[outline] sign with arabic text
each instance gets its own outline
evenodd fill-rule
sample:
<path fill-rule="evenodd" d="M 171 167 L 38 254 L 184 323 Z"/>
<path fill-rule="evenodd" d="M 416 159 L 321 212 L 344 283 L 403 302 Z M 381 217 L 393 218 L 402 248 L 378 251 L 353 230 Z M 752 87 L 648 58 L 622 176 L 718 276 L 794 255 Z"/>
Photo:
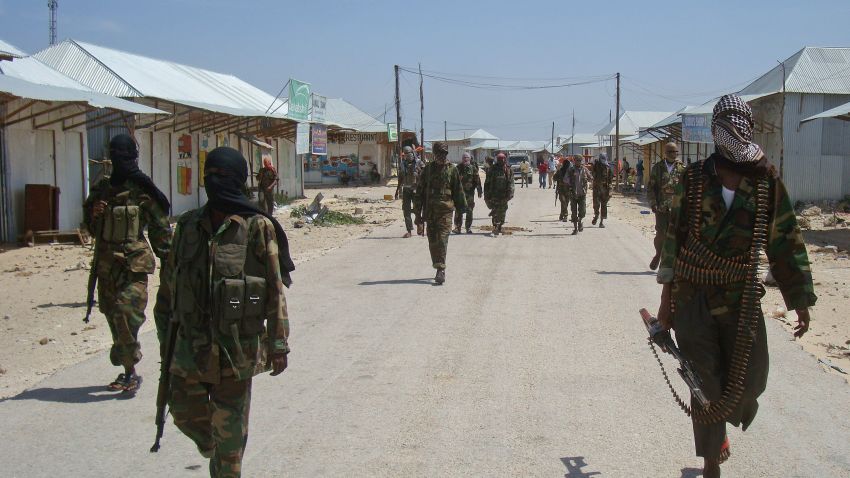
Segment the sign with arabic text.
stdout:
<path fill-rule="evenodd" d="M 328 142 L 327 131 L 326 125 L 314 124 L 311 127 L 311 147 L 313 155 L 326 155 Z"/>
<path fill-rule="evenodd" d="M 293 119 L 307 121 L 312 103 L 312 97 L 310 84 L 291 78 L 289 84 L 288 117 Z"/>
<path fill-rule="evenodd" d="M 712 114 L 708 114 L 688 115 L 686 114 L 682 116 L 682 138 L 684 142 L 695 143 L 713 143 L 713 137 L 711 131 Z"/>
<path fill-rule="evenodd" d="M 312 97 L 312 108 L 311 121 L 318 123 L 324 123 L 326 120 L 326 112 L 327 98 L 324 96 L 313 94 Z"/>

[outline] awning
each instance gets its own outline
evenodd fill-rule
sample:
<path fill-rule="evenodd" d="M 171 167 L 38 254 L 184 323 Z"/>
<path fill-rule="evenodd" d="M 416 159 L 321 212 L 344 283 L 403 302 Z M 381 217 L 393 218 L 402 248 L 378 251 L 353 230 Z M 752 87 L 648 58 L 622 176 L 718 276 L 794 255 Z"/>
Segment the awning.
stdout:
<path fill-rule="evenodd" d="M 800 121 L 802 123 L 818 119 L 825 118 L 823 119 L 832 118 L 840 119 L 846 121 L 850 121 L 850 102 L 844 104 L 839 106 L 823 112 L 819 114 L 811 116 Z"/>
<path fill-rule="evenodd" d="M 104 108 L 124 111 L 136 114 L 170 114 L 170 113 L 154 108 L 96 92 L 76 89 L 38 84 L 5 75 L 0 75 L 0 95 L 4 94 L 15 97 L 46 101 L 56 101 L 85 103 L 96 108 Z"/>

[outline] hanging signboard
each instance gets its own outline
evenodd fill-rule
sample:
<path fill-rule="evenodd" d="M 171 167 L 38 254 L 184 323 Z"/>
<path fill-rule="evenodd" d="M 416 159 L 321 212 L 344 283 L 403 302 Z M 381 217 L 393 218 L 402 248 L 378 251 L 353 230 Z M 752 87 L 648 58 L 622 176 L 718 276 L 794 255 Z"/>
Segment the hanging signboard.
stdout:
<path fill-rule="evenodd" d="M 289 84 L 288 116 L 293 119 L 306 121 L 309 115 L 312 101 L 311 88 L 309 83 L 305 83 L 295 79 L 290 79 Z"/>
<path fill-rule="evenodd" d="M 684 142 L 695 143 L 713 143 L 713 137 L 711 131 L 711 126 L 712 114 L 682 115 L 682 138 Z"/>
<path fill-rule="evenodd" d="M 310 125 L 307 123 L 297 123 L 296 140 L 296 154 L 310 154 Z"/>
<path fill-rule="evenodd" d="M 311 127 L 311 147 L 313 155 L 326 155 L 328 150 L 327 146 L 328 144 L 327 129 L 326 125 L 314 124 Z"/>
<path fill-rule="evenodd" d="M 326 118 L 326 110 L 327 98 L 323 96 L 314 94 L 312 96 L 312 109 L 311 120 L 312 122 L 321 123 L 325 122 Z"/>
<path fill-rule="evenodd" d="M 398 133 L 397 124 L 395 123 L 388 123 L 387 125 L 387 129 L 388 141 L 390 142 L 394 142 L 398 141 Z"/>

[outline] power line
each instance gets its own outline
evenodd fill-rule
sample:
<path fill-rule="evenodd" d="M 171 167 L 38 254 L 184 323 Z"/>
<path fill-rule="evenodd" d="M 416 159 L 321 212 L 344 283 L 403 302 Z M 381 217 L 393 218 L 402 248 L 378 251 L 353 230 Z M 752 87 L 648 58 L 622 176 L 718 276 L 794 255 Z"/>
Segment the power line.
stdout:
<path fill-rule="evenodd" d="M 610 81 L 615 76 L 609 76 L 574 82 L 550 85 L 515 85 L 500 83 L 492 83 L 471 81 L 431 74 L 425 74 L 423 71 L 422 76 L 446 83 L 473 88 L 482 89 L 517 90 L 533 90 L 563 88 Z M 400 67 L 400 71 L 416 74 L 420 72 Z"/>
<path fill-rule="evenodd" d="M 421 70 L 425 73 L 444 76 L 450 76 L 466 78 L 476 78 L 496 80 L 521 81 L 557 81 L 580 80 L 603 79 L 611 78 L 613 74 L 592 75 L 565 77 L 536 78 L 534 77 L 505 77 L 467 74 L 443 72 L 432 70 Z M 414 71 L 413 67 L 399 67 L 402 69 L 410 72 L 414 72 L 418 74 L 418 70 Z"/>

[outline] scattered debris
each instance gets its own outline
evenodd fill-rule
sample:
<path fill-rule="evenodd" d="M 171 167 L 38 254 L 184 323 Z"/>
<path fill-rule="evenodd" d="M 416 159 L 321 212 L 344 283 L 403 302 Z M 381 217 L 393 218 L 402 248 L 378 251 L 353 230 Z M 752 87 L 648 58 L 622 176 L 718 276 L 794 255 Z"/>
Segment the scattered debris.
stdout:
<path fill-rule="evenodd" d="M 364 212 L 363 208 L 358 207 L 356 208 L 355 209 L 353 215 L 355 215 L 355 216 L 364 214 Z"/>
<path fill-rule="evenodd" d="M 38 342 L 40 345 L 44 345 L 48 344 L 50 340 L 46 337 L 42 337 Z"/>
<path fill-rule="evenodd" d="M 797 220 L 798 220 L 798 224 L 800 228 L 804 230 L 808 230 L 811 229 L 811 223 L 808 217 L 799 216 Z"/>
<path fill-rule="evenodd" d="M 838 252 L 838 247 L 833 245 L 826 245 L 828 246 L 819 247 L 815 249 L 814 248 L 814 252 L 821 253 L 830 253 L 837 254 Z"/>
<path fill-rule="evenodd" d="M 297 229 L 299 229 L 305 227 L 305 225 L 304 221 L 298 220 L 294 222 L 293 227 Z"/>
<path fill-rule="evenodd" d="M 819 216 L 822 214 L 822 210 L 820 207 L 816 206 L 809 206 L 802 210 L 801 215 L 804 216 L 810 217 Z"/>
<path fill-rule="evenodd" d="M 847 372 L 827 359 L 822 358 L 818 358 L 818 362 L 823 364 L 829 368 L 833 369 L 839 372 L 840 373 L 847 375 Z"/>
<path fill-rule="evenodd" d="M 772 317 L 775 319 L 785 318 L 787 313 L 787 311 L 785 307 L 781 305 L 779 305 L 772 313 Z"/>

